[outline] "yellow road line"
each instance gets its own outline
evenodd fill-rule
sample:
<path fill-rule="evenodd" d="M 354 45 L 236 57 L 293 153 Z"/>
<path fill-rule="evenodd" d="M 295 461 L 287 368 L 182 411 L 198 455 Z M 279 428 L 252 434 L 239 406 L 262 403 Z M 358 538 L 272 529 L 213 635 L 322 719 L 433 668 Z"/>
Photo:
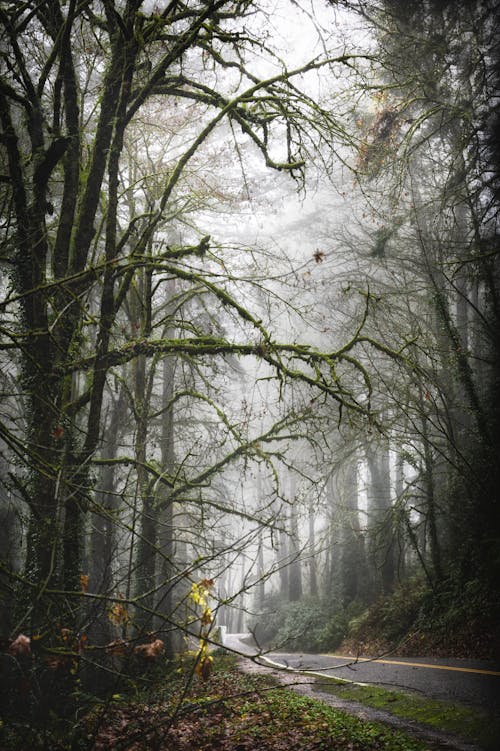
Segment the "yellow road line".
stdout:
<path fill-rule="evenodd" d="M 393 660 L 382 659 L 358 658 L 355 662 L 371 662 L 398 665 L 404 666 L 419 667 L 431 669 L 436 669 L 460 672 L 473 673 L 500 676 L 500 671 L 473 668 L 449 666 L 421 663 Z M 324 656 L 332 657 L 353 663 L 356 658 L 337 655 L 328 654 Z"/>

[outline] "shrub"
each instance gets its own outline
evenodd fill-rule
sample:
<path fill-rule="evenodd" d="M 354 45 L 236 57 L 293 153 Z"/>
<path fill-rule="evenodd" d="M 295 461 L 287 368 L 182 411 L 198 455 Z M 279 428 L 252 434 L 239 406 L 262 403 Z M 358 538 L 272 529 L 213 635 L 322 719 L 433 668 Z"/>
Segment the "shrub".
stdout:
<path fill-rule="evenodd" d="M 259 644 L 268 648 L 286 649 L 315 652 L 333 649 L 339 645 L 346 633 L 348 620 L 346 613 L 342 610 L 335 612 L 330 604 L 318 598 L 308 597 L 296 602 L 288 602 L 276 595 L 271 595 L 266 599 L 264 611 L 249 624 Z"/>

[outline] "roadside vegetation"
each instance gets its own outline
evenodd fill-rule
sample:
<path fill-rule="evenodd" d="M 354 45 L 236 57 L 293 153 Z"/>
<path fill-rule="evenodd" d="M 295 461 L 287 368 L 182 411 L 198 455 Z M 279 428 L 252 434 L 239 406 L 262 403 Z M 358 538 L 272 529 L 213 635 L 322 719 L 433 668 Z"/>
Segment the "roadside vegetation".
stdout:
<path fill-rule="evenodd" d="M 497 625 L 500 612 L 500 605 L 479 581 L 472 581 L 459 592 L 453 582 L 444 583 L 438 592 L 416 579 L 401 585 L 390 595 L 380 598 L 369 608 L 349 622 L 344 640 L 340 646 L 342 650 L 352 654 L 374 654 L 390 651 L 403 656 L 416 656 L 421 655 L 492 660 L 500 654 L 500 642 Z"/>
<path fill-rule="evenodd" d="M 312 652 L 339 650 L 342 654 L 374 656 L 389 652 L 403 656 L 416 656 L 420 655 L 484 659 L 494 659 L 500 652 L 500 640 L 496 626 L 500 612 L 500 604 L 494 600 L 481 582 L 473 581 L 459 593 L 452 581 L 443 583 L 439 592 L 429 586 L 422 577 L 417 576 L 402 583 L 390 594 L 381 596 L 370 605 L 355 601 L 342 608 L 327 598 L 305 598 L 299 602 L 286 602 L 281 595 L 268 595 L 265 604 L 265 618 L 256 617 L 249 623 L 260 646 Z"/>
<path fill-rule="evenodd" d="M 485 711 L 448 702 L 433 700 L 419 695 L 386 690 L 375 686 L 371 687 L 350 685 L 326 677 L 316 681 L 316 691 L 333 694 L 343 699 L 356 701 L 364 705 L 388 712 L 398 717 L 418 722 L 440 731 L 445 732 L 474 743 L 485 749 L 497 749 L 500 732 L 500 719 Z"/>
<path fill-rule="evenodd" d="M 50 716 L 35 730 L 32 723 L 19 721 L 15 726 L 4 726 L 0 738 L 1 747 L 7 751 L 38 751 L 45 749 L 52 751 L 118 750 L 127 751 L 213 751 L 264 749 L 271 751 L 316 751 L 348 748 L 352 751 L 423 751 L 424 745 L 400 733 L 393 732 L 380 725 L 361 721 L 315 700 L 299 696 L 292 691 L 277 686 L 269 676 L 243 674 L 237 668 L 234 657 L 215 656 L 214 671 L 207 681 L 196 675 L 193 658 L 176 664 L 166 676 L 165 666 L 155 665 L 154 675 L 141 675 L 125 689 L 100 701 L 87 696 L 88 704 L 85 712 L 81 717 L 66 718 L 65 723 Z"/>

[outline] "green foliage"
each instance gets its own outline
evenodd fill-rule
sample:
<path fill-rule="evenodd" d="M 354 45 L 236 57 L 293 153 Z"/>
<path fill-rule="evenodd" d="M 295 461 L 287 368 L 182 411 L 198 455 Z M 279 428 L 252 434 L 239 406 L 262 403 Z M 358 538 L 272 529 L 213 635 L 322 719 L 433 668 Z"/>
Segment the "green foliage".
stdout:
<path fill-rule="evenodd" d="M 402 734 L 390 731 L 380 725 L 364 722 L 321 703 L 288 691 L 277 690 L 251 701 L 245 702 L 240 709 L 241 724 L 236 737 L 241 740 L 250 734 L 260 748 L 273 749 L 313 749 L 317 750 L 344 749 L 371 751 L 411 751 L 424 748 L 422 744 Z"/>
<path fill-rule="evenodd" d="M 347 613 L 340 609 L 335 611 L 329 602 L 318 598 L 308 597 L 296 602 L 286 602 L 277 595 L 271 595 L 266 599 L 264 611 L 254 619 L 250 626 L 259 644 L 267 647 L 282 648 L 315 652 L 333 649 L 340 644 L 347 632 L 348 618 Z"/>
<path fill-rule="evenodd" d="M 423 602 L 420 626 L 422 630 L 433 643 L 434 651 L 463 656 L 494 658 L 498 653 L 500 638 L 498 634 L 498 624 L 500 616 L 500 602 L 498 593 L 492 592 L 484 581 L 473 579 L 463 583 L 457 575 L 444 581 L 438 590 L 427 592 Z"/>
<path fill-rule="evenodd" d="M 368 687 L 342 684 L 330 679 L 326 676 L 316 684 L 319 691 L 333 694 L 343 699 L 354 700 L 371 707 L 389 712 L 395 716 L 419 722 L 444 732 L 451 733 L 461 738 L 480 743 L 486 749 L 496 749 L 500 730 L 500 719 L 480 710 L 446 702 L 429 699 L 423 696 L 392 691 L 377 687 Z"/>
<path fill-rule="evenodd" d="M 393 594 L 378 599 L 372 606 L 350 621 L 347 629 L 346 646 L 355 651 L 360 650 L 365 653 L 374 653 L 379 650 L 396 649 L 401 654 L 425 653 L 445 656 L 472 657 L 490 659 L 498 653 L 499 643 L 497 624 L 500 617 L 500 603 L 483 582 L 475 579 L 463 584 L 458 575 L 445 580 L 439 587 L 432 589 L 423 578 L 416 577 L 399 585 Z"/>
<path fill-rule="evenodd" d="M 415 628 L 424 604 L 429 593 L 426 583 L 423 579 L 416 577 L 399 585 L 392 595 L 381 597 L 368 609 L 349 623 L 349 637 L 361 642 L 366 641 L 381 640 L 392 643 L 404 639 L 411 629 Z"/>

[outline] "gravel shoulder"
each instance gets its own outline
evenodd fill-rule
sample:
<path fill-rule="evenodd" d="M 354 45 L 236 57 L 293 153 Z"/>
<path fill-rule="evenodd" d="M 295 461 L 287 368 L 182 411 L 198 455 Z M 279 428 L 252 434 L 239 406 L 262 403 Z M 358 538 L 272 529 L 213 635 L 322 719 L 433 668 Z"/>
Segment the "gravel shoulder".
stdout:
<path fill-rule="evenodd" d="M 455 736 L 431 728 L 418 722 L 397 717 L 388 712 L 372 708 L 353 701 L 343 700 L 331 694 L 317 690 L 315 678 L 277 670 L 258 663 L 241 655 L 238 661 L 241 670 L 248 673 L 260 673 L 271 675 L 277 682 L 291 690 L 346 712 L 362 720 L 381 723 L 420 739 L 429 745 L 429 750 L 447 749 L 449 751 L 482 751 L 479 746 L 461 739 Z M 245 654 L 255 654 L 255 648 L 249 645 L 247 639 L 240 640 L 236 635 L 232 635 L 227 645 L 230 649 Z"/>

